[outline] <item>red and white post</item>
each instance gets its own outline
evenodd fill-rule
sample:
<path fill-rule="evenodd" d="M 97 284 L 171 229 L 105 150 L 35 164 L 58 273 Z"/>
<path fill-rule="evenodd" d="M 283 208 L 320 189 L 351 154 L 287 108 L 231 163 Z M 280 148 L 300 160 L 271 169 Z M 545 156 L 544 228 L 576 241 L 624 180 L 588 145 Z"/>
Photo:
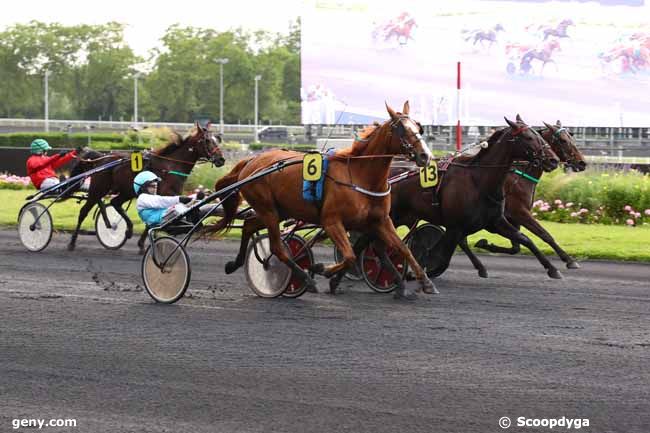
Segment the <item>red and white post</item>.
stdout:
<path fill-rule="evenodd" d="M 456 112 L 457 116 L 456 135 L 456 150 L 460 151 L 462 147 L 462 130 L 460 118 L 461 108 L 461 63 L 460 60 L 457 64 L 457 101 L 456 108 L 457 108 Z"/>

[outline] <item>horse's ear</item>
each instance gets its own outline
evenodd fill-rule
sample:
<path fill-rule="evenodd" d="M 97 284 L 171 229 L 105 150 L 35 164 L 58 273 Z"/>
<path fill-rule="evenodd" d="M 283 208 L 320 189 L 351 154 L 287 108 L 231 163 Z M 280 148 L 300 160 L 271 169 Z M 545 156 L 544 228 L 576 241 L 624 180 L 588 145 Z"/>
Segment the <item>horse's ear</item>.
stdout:
<path fill-rule="evenodd" d="M 199 121 L 195 121 L 195 126 L 198 132 L 199 131 L 202 129 L 200 125 Z"/>
<path fill-rule="evenodd" d="M 207 121 L 206 125 L 205 130 L 209 130 L 212 123 L 211 121 Z"/>
<path fill-rule="evenodd" d="M 551 131 L 555 131 L 555 127 L 554 127 L 551 125 L 545 122 L 543 122 L 543 123 L 547 129 Z"/>
<path fill-rule="evenodd" d="M 556 122 L 556 126 L 558 127 L 562 127 L 561 121 L 558 119 Z"/>
<path fill-rule="evenodd" d="M 518 125 L 514 122 L 513 122 L 506 117 L 504 115 L 504 118 L 507 123 L 511 128 L 516 129 L 518 128 Z"/>
<path fill-rule="evenodd" d="M 395 120 L 398 117 L 396 112 L 385 102 L 386 108 L 391 118 L 391 119 Z"/>
<path fill-rule="evenodd" d="M 521 123 L 525 123 L 522 119 L 520 115 L 518 113 L 516 116 L 516 121 Z"/>
<path fill-rule="evenodd" d="M 405 101 L 402 112 L 404 115 L 408 115 L 410 110 L 410 109 L 409 100 Z"/>

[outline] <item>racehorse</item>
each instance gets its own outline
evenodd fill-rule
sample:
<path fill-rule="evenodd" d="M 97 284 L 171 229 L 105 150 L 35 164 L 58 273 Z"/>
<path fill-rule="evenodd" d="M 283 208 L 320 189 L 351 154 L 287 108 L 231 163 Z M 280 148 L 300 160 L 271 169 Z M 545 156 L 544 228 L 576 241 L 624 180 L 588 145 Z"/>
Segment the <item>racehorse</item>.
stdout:
<path fill-rule="evenodd" d="M 209 131 L 209 124 L 204 128 L 197 123 L 195 132 L 184 139 L 178 133 L 172 133 L 171 142 L 159 150 L 153 151 L 146 156 L 148 165 L 147 169 L 157 174 L 162 180 L 159 187 L 158 194 L 163 195 L 181 195 L 183 185 L 196 163 L 200 159 L 208 160 L 218 167 L 224 164 L 225 160 L 219 146 L 222 138 Z M 102 200 L 109 193 L 116 195 L 109 202 L 124 219 L 127 225 L 127 239 L 132 236 L 133 224 L 122 207 L 124 203 L 135 197 L 133 186 L 133 179 L 137 173 L 132 170 L 130 164 L 122 164 L 110 170 L 100 172 L 91 176 L 91 181 L 86 202 L 80 211 L 76 228 L 68 245 L 68 250 L 74 250 L 78 233 L 82 223 L 92 208 Z M 122 158 L 129 158 L 130 154 L 122 152 L 113 153 L 106 155 L 93 151 L 87 151 L 72 170 L 71 176 L 85 172 L 96 166 Z M 143 253 L 146 235 L 146 229 L 137 243 Z"/>
<path fill-rule="evenodd" d="M 570 25 L 575 25 L 571 19 L 565 19 L 558 24 L 555 28 L 545 28 L 543 32 L 544 32 L 544 42 L 550 36 L 554 36 L 560 38 L 568 38 L 567 29 Z"/>
<path fill-rule="evenodd" d="M 469 35 L 465 37 L 465 41 L 468 41 L 473 38 L 473 42 L 472 45 L 475 46 L 479 42 L 481 42 L 481 46 L 484 46 L 484 41 L 488 41 L 489 43 L 488 49 L 491 45 L 497 41 L 497 35 L 499 31 L 504 31 L 504 27 L 500 24 L 496 24 L 493 28 L 486 30 L 475 30 L 471 31 L 463 30 L 462 33 L 468 33 Z"/>
<path fill-rule="evenodd" d="M 387 181 L 393 155 L 406 154 L 420 166 L 426 166 L 432 158 L 426 143 L 421 135 L 421 126 L 409 117 L 409 104 L 407 100 L 400 114 L 385 104 L 391 119 L 383 123 L 367 127 L 359 134 L 351 147 L 340 150 L 329 158 L 329 167 L 325 179 L 323 201 L 317 205 L 302 198 L 302 164 L 295 164 L 242 186 L 239 193 L 224 199 L 224 218 L 205 232 L 218 232 L 228 230 L 233 222 L 242 195 L 255 211 L 255 218 L 245 220 L 242 231 L 240 248 L 236 259 L 226 264 L 226 273 L 230 274 L 243 265 L 249 239 L 257 230 L 268 228 L 271 252 L 303 279 L 308 289 L 315 290 L 315 283 L 309 275 L 289 257 L 282 242 L 279 223 L 289 218 L 320 225 L 342 253 L 345 261 L 326 267 L 320 263 L 314 264 L 310 270 L 328 277 L 355 265 L 355 257 L 345 230 L 356 230 L 379 238 L 387 245 L 401 252 L 411 265 L 420 288 L 426 293 L 435 293 L 436 289 L 398 235 L 389 217 L 390 205 L 390 188 Z M 304 154 L 283 150 L 273 150 L 240 161 L 230 172 L 215 183 L 215 192 L 243 179 L 280 161 L 302 160 Z M 415 299 L 418 295 L 406 288 L 400 278 L 395 298 Z"/>
<path fill-rule="evenodd" d="M 543 173 L 542 167 L 530 165 L 519 174 L 513 170 L 508 175 L 504 184 L 505 202 L 504 214 L 507 219 L 518 230 L 522 225 L 552 247 L 569 269 L 579 269 L 579 264 L 560 247 L 551 235 L 537 221 L 532 214 L 531 210 L 535 192 L 536 182 L 530 178 L 539 180 Z M 560 160 L 576 172 L 584 171 L 587 167 L 583 156 L 576 146 L 575 140 L 567 128 L 562 127 L 562 123 L 558 120 L 555 125 L 544 123 L 546 128 L 539 132 Z M 506 248 L 488 243 L 486 239 L 480 239 L 474 246 L 492 252 L 511 254 L 517 254 L 520 250 L 520 243 L 511 240 L 512 248 Z M 487 276 L 485 269 L 478 267 L 479 275 Z"/>
<path fill-rule="evenodd" d="M 466 236 L 482 229 L 486 229 L 523 244 L 531 250 L 553 277 L 557 272 L 550 262 L 542 255 L 530 239 L 517 230 L 503 216 L 503 185 L 514 160 L 525 160 L 536 165 L 543 165 L 546 170 L 556 169 L 558 162 L 557 157 L 536 131 L 527 125 L 517 115 L 517 123 L 505 118 L 510 127 L 496 131 L 488 140 L 488 148 L 482 148 L 475 156 L 460 156 L 450 162 L 438 188 L 421 189 L 419 177 L 415 176 L 393 184 L 391 196 L 391 217 L 395 226 L 407 225 L 412 228 L 420 219 L 447 228 L 439 242 L 425 255 L 425 265 L 428 275 L 436 276 L 445 271 L 456 247 Z M 363 237 L 355 244 L 354 251 L 360 253 L 369 243 L 370 239 Z M 335 290 L 343 275 L 341 272 L 329 285 Z"/>
<path fill-rule="evenodd" d="M 531 60 L 538 60 L 542 62 L 542 66 L 540 72 L 540 76 L 543 72 L 544 68 L 547 63 L 553 63 L 558 71 L 557 64 L 551 58 L 555 49 L 560 50 L 560 42 L 554 39 L 545 44 L 541 49 L 530 50 L 523 54 L 520 63 L 520 69 L 525 73 L 529 73 L 532 69 Z"/>
<path fill-rule="evenodd" d="M 404 45 L 410 40 L 415 40 L 411 35 L 413 28 L 417 26 L 416 22 L 414 18 L 411 18 L 404 22 L 400 25 L 396 25 L 387 30 L 386 35 L 383 41 L 388 42 L 393 36 L 399 44 Z"/>

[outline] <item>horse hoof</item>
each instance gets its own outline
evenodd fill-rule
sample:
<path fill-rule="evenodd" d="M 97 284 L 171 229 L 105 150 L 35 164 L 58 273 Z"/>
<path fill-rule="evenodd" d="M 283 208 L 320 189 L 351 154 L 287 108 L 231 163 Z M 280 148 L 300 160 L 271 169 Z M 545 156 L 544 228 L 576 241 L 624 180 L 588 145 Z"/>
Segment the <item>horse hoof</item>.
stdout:
<path fill-rule="evenodd" d="M 74 243 L 69 243 L 67 246 L 67 250 L 70 251 L 74 251 L 74 250 L 76 246 Z"/>
<path fill-rule="evenodd" d="M 548 271 L 548 273 L 549 277 L 555 279 L 562 279 L 563 277 L 561 273 L 556 269 L 552 269 Z"/>
<path fill-rule="evenodd" d="M 323 274 L 325 268 L 323 264 L 321 263 L 318 263 L 314 264 L 309 267 L 309 271 L 314 273 L 315 274 L 319 274 L 319 275 Z"/>
<path fill-rule="evenodd" d="M 439 294 L 439 292 L 435 285 L 432 281 L 427 278 L 423 283 L 421 286 L 422 291 L 427 294 Z"/>
<path fill-rule="evenodd" d="M 488 274 L 486 270 L 485 269 L 481 269 L 477 271 L 479 272 L 478 273 L 479 277 L 484 278 L 488 278 Z"/>
<path fill-rule="evenodd" d="M 572 261 L 565 264 L 568 269 L 580 269 L 580 267 L 579 263 L 575 262 L 576 261 Z"/>
<path fill-rule="evenodd" d="M 312 284 L 307 284 L 306 288 L 306 292 L 313 293 L 319 293 L 317 288 L 315 282 L 310 283 Z"/>
<path fill-rule="evenodd" d="M 482 249 L 486 249 L 488 247 L 488 243 L 486 239 L 481 239 L 475 243 L 474 246 L 474 247 Z"/>
<path fill-rule="evenodd" d="M 239 267 L 235 261 L 230 261 L 226 263 L 225 268 L 225 272 L 226 274 L 230 274 L 236 271 Z"/>
<path fill-rule="evenodd" d="M 128 239 L 132 238 L 133 234 L 132 231 L 127 231 L 125 235 L 126 237 L 126 239 Z"/>
<path fill-rule="evenodd" d="M 410 271 L 405 275 L 405 280 L 408 281 L 414 281 L 416 279 L 414 273 Z"/>

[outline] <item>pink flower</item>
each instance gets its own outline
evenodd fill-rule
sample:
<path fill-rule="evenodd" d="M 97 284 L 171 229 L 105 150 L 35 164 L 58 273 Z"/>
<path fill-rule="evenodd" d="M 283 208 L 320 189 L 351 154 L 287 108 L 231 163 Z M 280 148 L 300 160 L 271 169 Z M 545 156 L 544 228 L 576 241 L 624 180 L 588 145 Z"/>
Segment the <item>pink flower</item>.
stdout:
<path fill-rule="evenodd" d="M 566 207 L 562 204 L 559 204 L 558 207 L 558 209 L 563 209 Z"/>
<path fill-rule="evenodd" d="M 573 212 L 569 215 L 572 217 L 577 217 L 579 214 L 577 212 Z"/>
<path fill-rule="evenodd" d="M 584 208 L 581 208 L 579 211 L 580 214 L 587 213 L 589 212 L 588 209 Z"/>
<path fill-rule="evenodd" d="M 557 205 L 561 205 L 562 203 L 563 202 L 559 199 L 557 199 L 553 202 Z"/>
<path fill-rule="evenodd" d="M 650 216 L 650 209 L 646 209 L 644 212 L 644 213 L 646 216 Z"/>
<path fill-rule="evenodd" d="M 627 219 L 626 222 L 627 225 L 633 226 L 635 224 L 634 220 L 630 219 Z"/>
<path fill-rule="evenodd" d="M 625 211 L 629 211 L 628 212 L 633 210 L 631 206 L 630 205 L 626 205 L 624 208 Z"/>
<path fill-rule="evenodd" d="M 567 202 L 565 205 L 566 208 L 570 208 L 573 204 L 573 202 Z"/>
<path fill-rule="evenodd" d="M 542 205 L 543 204 L 543 200 L 538 200 L 533 203 L 533 207 L 538 207 Z"/>
<path fill-rule="evenodd" d="M 634 214 L 635 218 L 639 218 L 641 215 L 641 213 L 637 212 Z"/>

